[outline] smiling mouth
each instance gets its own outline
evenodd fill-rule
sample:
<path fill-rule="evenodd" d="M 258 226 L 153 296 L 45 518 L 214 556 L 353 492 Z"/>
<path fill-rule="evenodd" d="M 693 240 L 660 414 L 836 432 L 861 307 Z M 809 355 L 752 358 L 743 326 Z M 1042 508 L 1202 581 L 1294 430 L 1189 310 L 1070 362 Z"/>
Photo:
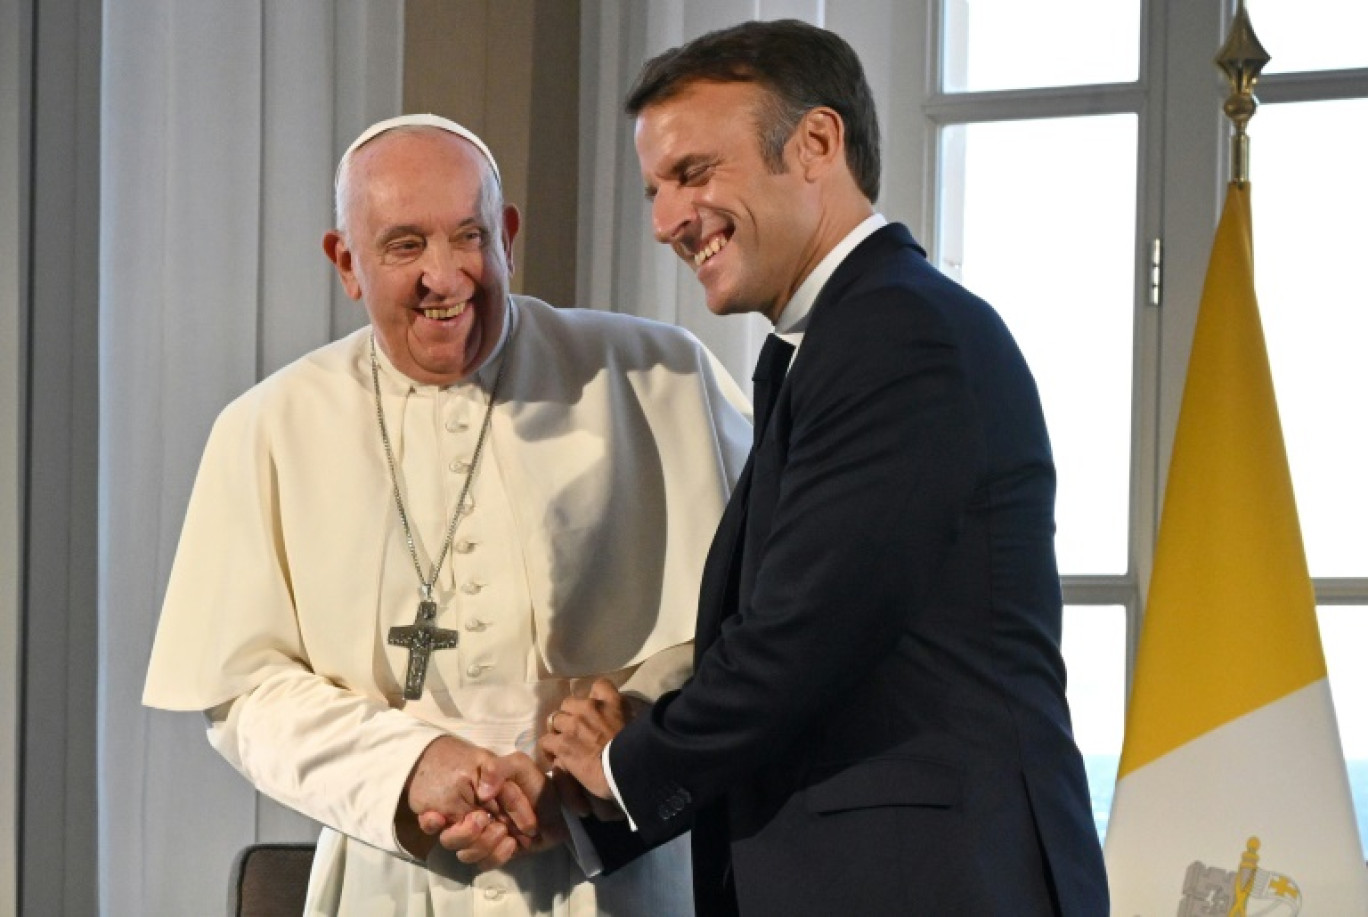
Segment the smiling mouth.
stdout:
<path fill-rule="evenodd" d="M 692 255 L 692 259 L 695 268 L 699 268 L 706 262 L 723 249 L 729 243 L 729 237 L 721 235 L 717 235 L 709 243 L 700 250 Z"/>
<path fill-rule="evenodd" d="M 427 318 L 433 320 L 443 320 L 453 318 L 462 314 L 470 303 L 467 301 L 445 309 L 425 309 L 421 310 L 423 315 Z"/>

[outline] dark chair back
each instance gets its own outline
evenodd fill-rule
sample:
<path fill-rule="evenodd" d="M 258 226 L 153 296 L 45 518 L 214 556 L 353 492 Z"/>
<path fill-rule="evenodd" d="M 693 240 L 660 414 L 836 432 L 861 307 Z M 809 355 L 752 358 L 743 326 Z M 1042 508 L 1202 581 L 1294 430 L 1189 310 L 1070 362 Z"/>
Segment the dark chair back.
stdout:
<path fill-rule="evenodd" d="M 251 845 L 239 852 L 233 864 L 229 890 L 228 917 L 299 917 L 303 913 L 311 867 L 316 845 L 311 843 L 260 843 Z"/>

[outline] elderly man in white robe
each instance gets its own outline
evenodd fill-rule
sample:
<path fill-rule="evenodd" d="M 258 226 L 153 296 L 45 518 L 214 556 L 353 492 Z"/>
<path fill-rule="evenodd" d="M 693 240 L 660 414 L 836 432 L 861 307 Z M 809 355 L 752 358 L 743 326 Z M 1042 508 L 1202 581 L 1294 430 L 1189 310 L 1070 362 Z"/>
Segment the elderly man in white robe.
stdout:
<path fill-rule="evenodd" d="M 259 790 L 323 824 L 309 889 L 308 914 L 691 915 L 687 848 L 675 845 L 611 875 L 588 880 L 593 852 L 566 842 L 551 784 L 537 768 L 493 807 L 475 798 L 480 767 L 495 757 L 530 750 L 563 696 L 603 675 L 645 702 L 680 684 L 689 671 L 700 568 L 716 523 L 744 460 L 750 436 L 744 397 L 703 346 L 682 329 L 606 312 L 556 308 L 507 292 L 519 212 L 503 202 L 497 164 L 478 137 L 446 119 L 418 115 L 384 121 L 364 133 L 343 156 L 337 175 L 337 227 L 323 245 L 350 297 L 364 301 L 370 326 L 307 355 L 249 390 L 222 411 L 206 445 L 167 590 L 143 697 L 148 706 L 208 713 L 210 743 Z"/>

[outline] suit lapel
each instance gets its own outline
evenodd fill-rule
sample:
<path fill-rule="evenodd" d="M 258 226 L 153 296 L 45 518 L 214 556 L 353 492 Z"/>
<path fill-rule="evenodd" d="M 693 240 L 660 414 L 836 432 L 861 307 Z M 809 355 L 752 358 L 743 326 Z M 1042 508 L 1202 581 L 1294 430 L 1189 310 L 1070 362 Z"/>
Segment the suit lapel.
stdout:
<path fill-rule="evenodd" d="M 767 459 L 766 475 L 777 475 L 774 419 L 771 415 L 766 438 L 753 448 L 721 519 L 706 560 L 701 581 L 695 643 L 695 664 L 719 635 L 724 621 L 744 604 L 743 585 L 748 589 L 759 566 L 759 549 L 766 532 L 758 530 L 751 516 L 752 499 L 777 496 L 777 482 L 761 481 L 761 493 L 756 494 L 754 477 L 757 454 Z M 891 223 L 872 234 L 855 248 L 824 286 L 813 306 L 812 317 L 803 345 L 811 346 L 813 328 L 820 323 L 824 305 L 840 298 L 852 282 L 864 274 L 868 260 L 882 258 L 889 248 L 911 246 L 924 256 L 924 252 L 902 224 Z M 767 530 L 770 506 L 760 512 Z"/>
<path fill-rule="evenodd" d="M 746 525 L 746 510 L 752 481 L 754 454 L 752 450 L 723 513 L 705 562 L 700 587 L 698 616 L 695 640 L 695 664 L 719 633 L 724 619 L 736 610 L 743 535 Z"/>

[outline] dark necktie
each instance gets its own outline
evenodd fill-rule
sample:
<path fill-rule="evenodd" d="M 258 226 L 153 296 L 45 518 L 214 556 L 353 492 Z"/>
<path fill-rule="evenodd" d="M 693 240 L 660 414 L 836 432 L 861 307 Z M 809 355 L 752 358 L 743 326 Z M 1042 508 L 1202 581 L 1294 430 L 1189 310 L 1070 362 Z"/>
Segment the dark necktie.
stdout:
<path fill-rule="evenodd" d="M 754 385 L 754 443 L 759 444 L 786 373 L 795 348 L 775 334 L 769 334 L 763 346 L 752 378 Z"/>

